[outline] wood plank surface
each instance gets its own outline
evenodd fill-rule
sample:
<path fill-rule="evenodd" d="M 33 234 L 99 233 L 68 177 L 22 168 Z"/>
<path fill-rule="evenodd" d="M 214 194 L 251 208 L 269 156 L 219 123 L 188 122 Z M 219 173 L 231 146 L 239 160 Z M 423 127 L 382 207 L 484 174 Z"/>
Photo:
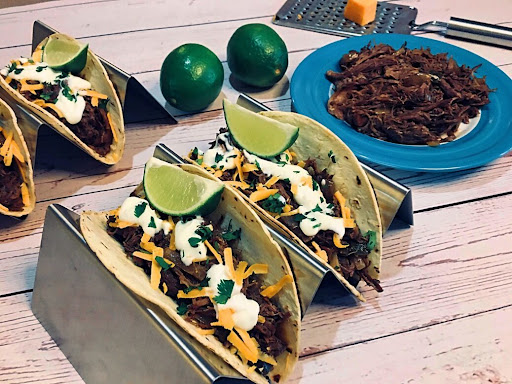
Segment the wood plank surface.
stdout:
<path fill-rule="evenodd" d="M 290 382 L 419 383 L 511 383 L 512 334 L 509 325 L 512 320 L 512 176 L 512 155 L 508 154 L 486 166 L 473 170 L 450 173 L 428 173 L 406 172 L 378 166 L 379 170 L 412 188 L 416 214 L 414 227 L 395 225 L 385 238 L 382 271 L 383 294 L 378 294 L 362 286 L 368 303 L 358 303 L 352 298 L 332 291 L 332 286 L 325 287 L 304 319 L 302 330 L 301 359 Z M 126 130 L 128 143 L 124 158 L 114 167 L 99 165 L 53 132 L 43 132 L 40 138 L 35 172 L 38 203 L 35 212 L 22 222 L 0 216 L 0 383 L 83 383 L 80 377 L 32 314 L 30 304 L 45 211 L 49 204 L 59 203 L 75 211 L 108 209 L 118 205 L 141 180 L 144 165 L 157 143 L 162 142 L 181 155 L 197 144 L 203 150 L 224 122 L 220 102 L 224 96 L 234 101 L 240 92 L 247 92 L 273 109 L 290 111 L 289 81 L 300 62 L 316 49 L 340 38 L 272 25 L 287 43 L 290 64 L 285 77 L 273 88 L 264 91 L 246 87 L 232 79 L 226 61 L 226 44 L 235 29 L 247 23 L 256 22 L 271 25 L 271 17 L 282 5 L 282 0 L 212 2 L 204 0 L 179 1 L 175 0 L 58 0 L 34 5 L 0 9 L 0 65 L 15 56 L 29 54 L 32 22 L 38 18 L 62 31 L 87 41 L 96 52 L 135 76 L 164 104 L 158 82 L 161 62 L 169 51 L 186 41 L 208 45 L 223 62 L 225 73 L 223 90 L 218 99 L 204 111 L 192 115 L 174 110 L 180 124 L 171 126 L 164 120 L 130 125 Z M 491 0 L 484 4 L 476 0 L 402 0 L 394 2 L 419 8 L 417 23 L 433 20 L 447 21 L 452 15 L 512 27 L 512 2 L 508 0 Z M 481 55 L 512 76 L 512 51 L 478 44 L 453 40 L 429 32 L 425 37 L 446 41 Z"/>

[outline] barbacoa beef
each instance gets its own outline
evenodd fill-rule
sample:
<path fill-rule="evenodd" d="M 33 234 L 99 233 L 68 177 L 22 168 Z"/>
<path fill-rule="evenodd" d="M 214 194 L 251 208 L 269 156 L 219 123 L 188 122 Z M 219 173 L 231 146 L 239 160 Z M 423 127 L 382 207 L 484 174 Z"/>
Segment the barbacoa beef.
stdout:
<path fill-rule="evenodd" d="M 9 167 L 5 166 L 3 156 L 0 155 L 0 204 L 12 211 L 23 211 L 24 206 L 21 194 L 21 185 L 23 181 L 15 159 L 13 159 L 11 164 Z M 2 133 L 0 133 L 0 147 L 5 143 L 5 139 Z"/>
<path fill-rule="evenodd" d="M 405 144 L 423 144 L 436 145 L 442 142 L 453 140 L 460 123 L 467 123 L 469 119 L 477 116 L 481 107 L 489 103 L 490 90 L 484 78 L 474 76 L 479 66 L 471 68 L 464 65 L 460 66 L 446 53 L 434 54 L 428 49 L 408 49 L 405 45 L 396 50 L 388 45 L 380 44 L 373 46 L 369 44 L 359 52 L 351 51 L 343 56 L 339 63 L 342 72 L 327 71 L 326 77 L 335 85 L 335 91 L 328 102 L 327 108 L 329 113 L 351 125 L 357 131 L 382 140 Z"/>

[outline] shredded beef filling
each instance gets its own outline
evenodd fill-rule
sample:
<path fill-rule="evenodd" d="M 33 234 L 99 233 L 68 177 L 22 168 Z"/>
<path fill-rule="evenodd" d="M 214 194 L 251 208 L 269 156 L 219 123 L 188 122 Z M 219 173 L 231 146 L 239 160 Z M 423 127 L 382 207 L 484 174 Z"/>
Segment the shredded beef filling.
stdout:
<path fill-rule="evenodd" d="M 22 211 L 24 207 L 21 192 L 21 185 L 23 181 L 21 174 L 15 159 L 13 159 L 11 165 L 7 167 L 4 163 L 4 158 L 0 154 L 0 204 L 12 211 Z M 5 143 L 5 139 L 2 133 L 0 133 L 0 147 Z"/>
<path fill-rule="evenodd" d="M 157 246 L 164 249 L 164 257 L 173 262 L 175 266 L 166 270 L 162 269 L 160 288 L 164 292 L 163 283 L 167 288 L 166 295 L 177 301 L 179 305 L 186 305 L 186 310 L 183 314 L 188 321 L 203 329 L 211 329 L 211 323 L 217 321 L 215 309 L 211 301 L 205 297 L 190 299 L 177 299 L 178 290 L 185 290 L 200 286 L 205 280 L 207 272 L 212 265 L 217 264 L 217 260 L 213 260 L 193 263 L 189 266 L 184 265 L 178 251 L 170 251 L 169 246 L 169 238 L 161 231 L 150 240 Z M 291 315 L 278 307 L 268 298 L 261 296 L 261 283 L 252 276 L 245 280 L 242 291 L 248 298 L 256 301 L 260 306 L 260 315 L 265 318 L 265 323 L 259 323 L 248 333 L 257 340 L 261 350 L 271 356 L 276 357 L 286 349 L 286 343 L 280 338 L 282 324 Z M 133 251 L 139 250 L 139 245 L 144 233 L 140 227 L 115 228 L 108 225 L 116 221 L 115 216 L 109 216 L 107 223 L 107 233 L 112 236 L 123 245 L 128 257 L 150 277 L 151 271 L 151 262 L 132 256 Z M 237 240 L 226 241 L 222 236 L 222 232 L 215 224 L 210 242 L 215 245 L 219 253 L 223 254 L 224 249 L 230 246 L 233 250 L 233 262 L 236 269 L 241 252 L 236 247 Z M 220 327 L 214 327 L 216 337 L 227 347 L 231 345 L 227 340 L 230 331 Z M 265 367 L 266 373 L 270 370 L 270 367 Z"/>
<path fill-rule="evenodd" d="M 86 104 L 81 121 L 77 124 L 69 124 L 65 118 L 59 118 L 57 114 L 53 109 L 45 108 L 45 110 L 61 121 L 82 141 L 88 146 L 100 155 L 104 156 L 110 152 L 110 147 L 113 141 L 112 128 L 109 123 L 106 110 L 101 107 L 93 107 L 91 103 L 91 98 L 87 96 L 84 97 Z M 56 84 L 44 84 L 44 89 L 35 91 L 35 95 L 28 91 L 21 92 L 21 83 L 15 80 L 11 80 L 11 85 L 17 89 L 20 94 L 30 101 L 40 99 L 43 93 L 47 103 L 55 103 L 59 93 L 60 86 Z M 27 84 L 34 84 L 39 82 L 28 80 Z"/>
<path fill-rule="evenodd" d="M 455 133 L 461 123 L 468 123 L 469 119 L 477 116 L 481 107 L 489 103 L 489 95 L 491 91 L 483 78 L 475 77 L 475 72 L 481 65 L 471 68 L 464 65 L 460 66 L 446 53 L 432 54 L 429 49 L 407 49 L 404 44 L 398 51 L 385 44 L 379 44 L 371 47 L 370 44 L 359 51 L 351 51 L 343 56 L 339 63 L 341 72 L 328 71 L 325 77 L 335 85 L 335 91 L 328 102 L 327 108 L 329 113 L 346 122 L 359 132 L 382 140 L 405 144 L 425 144 L 434 145 L 455 139 Z"/>

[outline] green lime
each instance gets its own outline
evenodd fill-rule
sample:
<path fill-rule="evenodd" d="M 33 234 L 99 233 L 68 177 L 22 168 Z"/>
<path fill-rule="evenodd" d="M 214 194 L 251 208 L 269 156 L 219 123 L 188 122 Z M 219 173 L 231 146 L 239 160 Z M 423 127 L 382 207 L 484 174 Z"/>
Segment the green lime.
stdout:
<path fill-rule="evenodd" d="M 273 29 L 266 25 L 262 24 L 247 24 L 237 29 L 231 37 L 228 43 L 227 50 L 227 59 L 229 67 L 235 77 L 245 83 L 258 87 L 270 87 L 279 81 L 285 73 L 288 66 L 288 54 L 286 46 L 284 42 L 281 38 Z"/>
<path fill-rule="evenodd" d="M 55 70 L 71 72 L 71 73 L 76 74 L 80 73 L 85 67 L 87 60 L 88 44 L 82 44 L 71 38 L 60 35 L 50 36 L 43 49 L 43 61 L 47 63 L 49 67 Z"/>
<path fill-rule="evenodd" d="M 177 166 L 152 157 L 146 164 L 145 169 L 143 183 L 146 196 L 151 205 L 159 211 L 166 214 L 174 216 L 193 215 L 206 215 L 214 211 L 219 203 L 224 186 L 221 182 L 207 179 L 200 176 L 189 173 Z"/>
<path fill-rule="evenodd" d="M 226 99 L 224 99 L 223 106 L 226 122 L 233 141 L 240 147 L 257 156 L 267 158 L 271 158 L 280 154 L 290 147 L 297 139 L 299 132 L 299 128 L 290 124 L 281 122 L 253 112 L 236 104 L 231 103 Z"/>
<path fill-rule="evenodd" d="M 215 100 L 221 91 L 224 77 L 224 69 L 218 57 L 209 49 L 199 44 L 184 44 L 169 53 L 162 65 L 160 77 L 160 85 L 163 96 L 170 104 L 179 109 L 191 112 L 203 109 Z"/>

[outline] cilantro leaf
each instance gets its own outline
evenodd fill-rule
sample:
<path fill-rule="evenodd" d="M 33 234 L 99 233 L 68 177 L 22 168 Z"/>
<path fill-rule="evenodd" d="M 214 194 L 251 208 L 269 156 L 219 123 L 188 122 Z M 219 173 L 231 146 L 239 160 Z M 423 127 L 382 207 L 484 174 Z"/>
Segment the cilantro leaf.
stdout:
<path fill-rule="evenodd" d="M 366 234 L 365 237 L 368 237 L 368 242 L 367 247 L 369 251 L 373 250 L 375 248 L 377 240 L 377 235 L 375 231 L 373 231 L 369 230 Z"/>
<path fill-rule="evenodd" d="M 196 161 L 198 165 L 202 165 L 203 161 L 203 159 L 201 158 L 199 159 L 196 160 Z"/>
<path fill-rule="evenodd" d="M 201 239 L 197 237 L 192 237 L 188 239 L 189 244 L 194 248 L 198 247 L 198 246 L 201 241 Z"/>
<path fill-rule="evenodd" d="M 110 99 L 108 98 L 104 99 L 102 99 L 98 100 L 98 107 L 104 110 L 107 110 L 107 105 Z"/>
<path fill-rule="evenodd" d="M 306 216 L 302 214 L 299 213 L 299 214 L 294 215 L 293 217 L 294 221 L 299 222 L 307 218 L 306 217 Z"/>
<path fill-rule="evenodd" d="M 214 297 L 214 299 L 217 304 L 224 304 L 228 301 L 231 296 L 234 286 L 234 281 L 232 280 L 221 280 L 217 287 L 218 293 L 218 295 Z"/>
<path fill-rule="evenodd" d="M 17 66 L 14 62 L 10 64 L 8 68 L 8 73 L 10 73 L 14 71 L 16 68 Z"/>
<path fill-rule="evenodd" d="M 151 217 L 150 221 L 148 225 L 148 227 L 152 228 L 156 228 L 156 224 L 154 218 L 155 217 Z"/>
<path fill-rule="evenodd" d="M 188 310 L 188 306 L 184 301 L 180 301 L 178 307 L 177 306 L 177 311 L 178 315 L 182 316 L 186 314 Z"/>
<path fill-rule="evenodd" d="M 37 66 L 36 68 L 36 72 L 40 72 L 44 69 L 48 67 L 45 66 Z"/>
<path fill-rule="evenodd" d="M 184 294 L 185 293 L 188 293 L 196 289 L 200 291 L 205 287 L 208 287 L 209 282 L 210 278 L 208 277 L 206 277 L 206 278 L 202 280 L 198 286 L 190 286 L 183 289 Z"/>
<path fill-rule="evenodd" d="M 268 198 L 262 201 L 261 206 L 267 211 L 275 213 L 282 213 L 283 209 L 286 204 L 286 203 L 282 201 L 281 196 L 279 193 L 274 193 L 276 194 L 272 195 Z"/>
<path fill-rule="evenodd" d="M 193 147 L 195 148 L 192 150 L 192 155 L 196 157 L 198 156 L 199 151 L 197 147 Z"/>
<path fill-rule="evenodd" d="M 317 182 L 313 179 L 312 182 L 314 192 L 315 190 L 316 192 L 319 188 L 319 186 Z"/>
<path fill-rule="evenodd" d="M 196 237 L 192 237 L 188 240 L 190 245 L 194 248 L 198 246 L 200 242 L 204 242 L 206 240 L 210 239 L 212 235 L 212 231 L 209 227 L 201 225 L 198 229 L 196 229 L 195 233 L 201 237 L 198 238 Z"/>
<path fill-rule="evenodd" d="M 216 153 L 215 158 L 215 163 L 218 163 L 223 160 L 223 158 L 222 154 L 218 153 Z"/>
<path fill-rule="evenodd" d="M 259 163 L 256 159 L 255 164 L 259 171 L 260 169 L 261 171 L 261 168 Z"/>
<path fill-rule="evenodd" d="M 241 228 L 238 229 L 233 231 L 230 231 L 222 234 L 223 239 L 224 239 L 228 241 L 239 239 L 240 239 L 241 233 Z"/>
<path fill-rule="evenodd" d="M 24 69 L 22 68 L 15 68 L 14 71 L 15 74 L 17 75 L 21 73 Z"/>
<path fill-rule="evenodd" d="M 169 270 L 167 269 L 171 268 L 171 264 L 169 264 L 161 257 L 157 256 L 156 258 L 155 256 L 155 261 L 161 266 L 163 270 Z"/>
<path fill-rule="evenodd" d="M 322 208 L 317 204 L 315 207 L 315 208 L 312 209 L 312 212 L 322 212 Z"/>
<path fill-rule="evenodd" d="M 321 223 L 319 223 L 315 225 L 314 224 L 313 228 L 319 228 L 321 225 Z"/>
<path fill-rule="evenodd" d="M 139 218 L 144 212 L 146 208 L 147 204 L 146 202 L 142 202 L 135 207 L 134 212 L 135 217 Z"/>
<path fill-rule="evenodd" d="M 336 164 L 336 160 L 332 150 L 330 150 L 328 154 L 328 156 L 334 164 L 335 162 Z"/>

